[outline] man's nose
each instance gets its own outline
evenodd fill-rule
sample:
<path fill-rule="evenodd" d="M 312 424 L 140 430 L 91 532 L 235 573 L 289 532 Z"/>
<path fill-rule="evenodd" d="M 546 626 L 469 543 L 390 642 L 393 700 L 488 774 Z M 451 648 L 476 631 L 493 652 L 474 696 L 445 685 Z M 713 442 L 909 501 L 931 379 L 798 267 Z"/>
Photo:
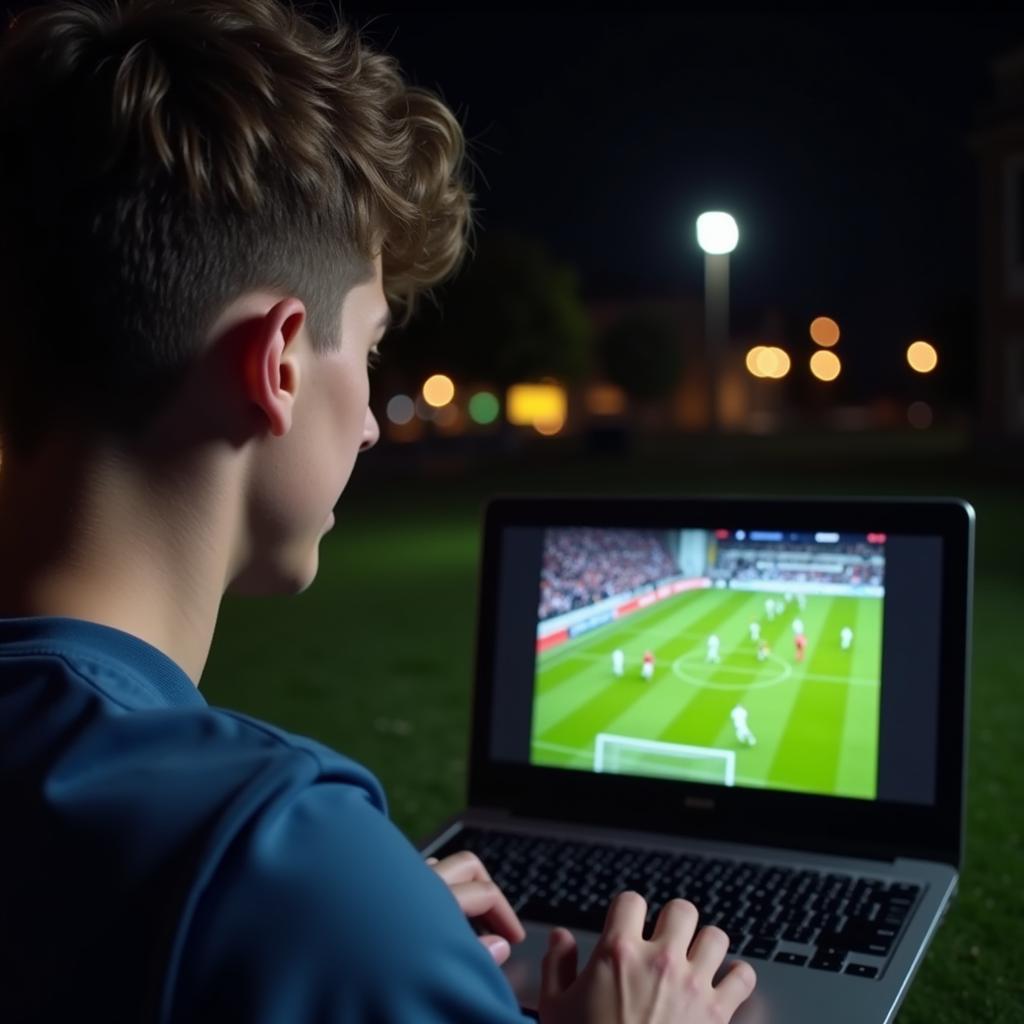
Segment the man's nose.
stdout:
<path fill-rule="evenodd" d="M 371 410 L 368 408 L 366 414 L 363 431 L 362 440 L 359 451 L 365 451 L 374 446 L 379 439 L 380 432 L 378 423 Z"/>

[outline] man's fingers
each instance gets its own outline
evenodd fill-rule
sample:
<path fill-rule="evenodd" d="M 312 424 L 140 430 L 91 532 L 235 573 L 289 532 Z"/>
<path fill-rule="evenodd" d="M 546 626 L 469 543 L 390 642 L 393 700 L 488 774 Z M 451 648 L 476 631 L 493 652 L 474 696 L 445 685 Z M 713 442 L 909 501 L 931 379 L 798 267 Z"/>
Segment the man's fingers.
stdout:
<path fill-rule="evenodd" d="M 550 934 L 548 951 L 542 961 L 541 1004 L 558 996 L 576 981 L 578 952 L 575 937 L 565 928 L 554 928 Z"/>
<path fill-rule="evenodd" d="M 488 926 L 510 942 L 521 942 L 525 936 L 525 930 L 507 899 L 495 883 L 489 881 L 472 881 L 450 885 L 451 890 L 464 914 L 471 918 L 481 917 Z"/>
<path fill-rule="evenodd" d="M 730 1019 L 740 1004 L 750 996 L 756 984 L 756 974 L 752 966 L 744 961 L 736 961 L 731 964 L 726 973 L 716 986 L 714 990 L 726 1013 L 725 1019 Z"/>
<path fill-rule="evenodd" d="M 511 953 L 511 949 L 508 941 L 503 936 L 492 934 L 488 934 L 479 936 L 479 940 L 490 953 L 496 964 L 501 965 L 507 960 Z"/>
<path fill-rule="evenodd" d="M 638 893 L 631 891 L 624 891 L 614 897 L 608 909 L 603 932 L 603 940 L 608 941 L 616 939 L 633 939 L 642 936 L 647 908 L 646 900 Z"/>
<path fill-rule="evenodd" d="M 701 929 L 694 940 L 689 952 L 689 960 L 697 968 L 705 972 L 709 977 L 713 976 L 722 963 L 729 948 L 729 939 L 726 933 L 717 927 L 710 926 Z"/>
<path fill-rule="evenodd" d="M 680 944 L 684 950 L 690 946 L 698 920 L 698 911 L 692 902 L 677 898 L 668 901 L 659 914 L 652 936 L 652 941 L 666 941 Z"/>
<path fill-rule="evenodd" d="M 480 859 L 474 854 L 468 851 L 460 851 L 430 865 L 437 874 L 450 886 L 463 882 L 479 880 L 490 881 L 490 876 Z"/>

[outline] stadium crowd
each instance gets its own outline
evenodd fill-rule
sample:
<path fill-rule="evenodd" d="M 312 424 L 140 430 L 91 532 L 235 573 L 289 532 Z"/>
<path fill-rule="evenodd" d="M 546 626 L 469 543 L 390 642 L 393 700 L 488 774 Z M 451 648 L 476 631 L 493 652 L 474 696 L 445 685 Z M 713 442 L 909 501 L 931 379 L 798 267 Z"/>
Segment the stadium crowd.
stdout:
<path fill-rule="evenodd" d="M 627 593 L 677 574 L 679 570 L 658 532 L 627 529 L 568 528 L 549 530 L 546 535 L 543 558 L 539 615 L 540 620 L 590 605 L 617 594 Z"/>
<path fill-rule="evenodd" d="M 719 548 L 717 560 L 710 574 L 713 579 L 791 582 L 813 582 L 857 586 L 861 585 L 880 586 L 883 580 L 884 560 L 876 548 L 866 544 L 834 545 L 825 550 L 819 545 L 794 545 L 781 548 L 777 545 L 747 545 L 733 547 L 724 545 Z"/>

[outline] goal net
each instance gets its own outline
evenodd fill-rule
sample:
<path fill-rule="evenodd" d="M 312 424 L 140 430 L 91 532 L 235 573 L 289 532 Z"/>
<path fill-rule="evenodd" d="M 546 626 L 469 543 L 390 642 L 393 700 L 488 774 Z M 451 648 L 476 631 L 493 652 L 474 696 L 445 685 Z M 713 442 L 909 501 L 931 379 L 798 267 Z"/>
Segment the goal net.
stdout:
<path fill-rule="evenodd" d="M 733 786 L 735 782 L 735 752 L 724 749 L 669 743 L 603 733 L 596 736 L 594 755 L 594 772 L 602 772 L 665 777 Z"/>

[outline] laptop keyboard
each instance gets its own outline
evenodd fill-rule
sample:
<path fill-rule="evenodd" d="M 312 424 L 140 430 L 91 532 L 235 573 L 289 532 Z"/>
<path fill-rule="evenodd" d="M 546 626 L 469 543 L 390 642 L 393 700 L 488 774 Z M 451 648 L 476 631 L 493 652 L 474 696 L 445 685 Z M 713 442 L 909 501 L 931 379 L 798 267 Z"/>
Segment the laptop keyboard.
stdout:
<path fill-rule="evenodd" d="M 649 903 L 644 935 L 649 937 L 662 906 L 675 896 L 691 900 L 700 911 L 700 925 L 717 925 L 730 937 L 730 954 L 870 978 L 878 976 L 920 893 L 919 885 L 756 862 L 563 840 L 472 828 L 460 832 L 432 854 L 440 858 L 463 849 L 477 854 L 522 919 L 601 932 L 610 898 L 627 888 L 639 892 Z"/>

